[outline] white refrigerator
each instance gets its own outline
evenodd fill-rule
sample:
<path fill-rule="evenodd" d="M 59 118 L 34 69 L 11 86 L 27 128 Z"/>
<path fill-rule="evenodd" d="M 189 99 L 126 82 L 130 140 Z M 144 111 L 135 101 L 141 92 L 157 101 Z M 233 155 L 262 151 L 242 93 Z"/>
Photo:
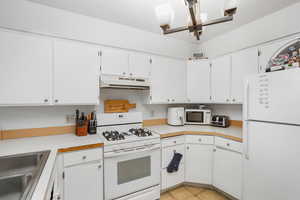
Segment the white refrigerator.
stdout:
<path fill-rule="evenodd" d="M 246 81 L 245 88 L 244 118 L 244 128 L 243 132 L 244 150 L 243 193 L 242 191 L 243 200 L 291 200 L 300 199 L 300 69 L 291 69 L 289 70 L 262 74 L 249 77 Z"/>

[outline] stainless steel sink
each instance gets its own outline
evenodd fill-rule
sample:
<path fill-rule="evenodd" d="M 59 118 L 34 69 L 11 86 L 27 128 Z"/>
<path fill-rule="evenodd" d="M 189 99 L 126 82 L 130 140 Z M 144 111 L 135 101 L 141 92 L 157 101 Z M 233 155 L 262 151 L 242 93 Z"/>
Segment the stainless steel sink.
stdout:
<path fill-rule="evenodd" d="M 4 157 L 0 157 L 0 200 L 30 200 L 37 183 L 50 153 L 50 151 L 46 151 L 42 152 L 38 152 L 18 155 Z"/>

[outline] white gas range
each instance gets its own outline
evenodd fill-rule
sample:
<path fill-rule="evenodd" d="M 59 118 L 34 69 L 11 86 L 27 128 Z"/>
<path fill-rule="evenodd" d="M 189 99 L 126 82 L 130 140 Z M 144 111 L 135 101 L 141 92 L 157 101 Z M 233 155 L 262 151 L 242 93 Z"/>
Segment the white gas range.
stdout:
<path fill-rule="evenodd" d="M 160 159 L 160 136 L 147 129 L 142 128 L 142 113 L 136 112 L 128 113 L 101 114 L 98 116 L 99 126 L 97 131 L 104 141 L 104 159 L 105 200 L 114 200 L 112 199 L 125 200 L 129 199 L 134 200 L 155 200 L 160 198 Z"/>

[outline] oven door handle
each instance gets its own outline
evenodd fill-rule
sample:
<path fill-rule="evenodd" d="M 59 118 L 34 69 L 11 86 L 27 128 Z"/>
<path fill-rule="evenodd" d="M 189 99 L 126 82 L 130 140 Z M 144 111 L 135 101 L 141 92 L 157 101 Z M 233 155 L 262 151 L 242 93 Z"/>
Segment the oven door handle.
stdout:
<path fill-rule="evenodd" d="M 160 146 L 152 146 L 154 147 L 146 148 L 148 147 L 141 149 L 141 148 L 137 150 L 137 149 L 128 150 L 124 150 L 120 152 L 109 152 L 104 154 L 105 159 L 106 158 L 110 158 L 122 156 L 126 155 L 139 153 L 149 151 L 159 150 L 160 148 Z"/>

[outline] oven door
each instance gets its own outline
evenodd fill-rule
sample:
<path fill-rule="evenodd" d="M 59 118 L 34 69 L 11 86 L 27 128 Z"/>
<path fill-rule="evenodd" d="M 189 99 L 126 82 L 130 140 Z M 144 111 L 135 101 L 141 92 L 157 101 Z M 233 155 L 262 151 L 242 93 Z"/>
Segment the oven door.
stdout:
<path fill-rule="evenodd" d="M 187 110 L 186 113 L 186 124 L 204 124 L 205 114 L 205 112 L 204 111 L 194 110 Z"/>
<path fill-rule="evenodd" d="M 160 184 L 160 144 L 156 144 L 151 146 L 131 149 L 115 152 L 108 152 L 104 154 L 105 158 L 104 170 L 105 172 L 104 176 L 105 180 L 105 199 L 109 200 L 125 196 L 151 187 Z"/>

